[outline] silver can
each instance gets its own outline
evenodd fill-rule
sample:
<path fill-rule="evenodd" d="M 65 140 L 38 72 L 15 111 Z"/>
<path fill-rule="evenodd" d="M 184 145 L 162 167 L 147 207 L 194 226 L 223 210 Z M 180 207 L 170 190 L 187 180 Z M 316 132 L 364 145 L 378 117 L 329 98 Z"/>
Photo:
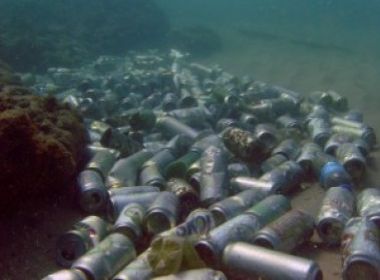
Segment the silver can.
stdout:
<path fill-rule="evenodd" d="M 208 268 L 202 268 L 200 269 L 196 269 L 179 272 L 180 273 L 170 275 L 152 278 L 152 280 L 205 280 L 227 280 L 226 276 L 220 271 L 213 270 Z"/>
<path fill-rule="evenodd" d="M 187 136 L 192 139 L 196 139 L 199 134 L 199 132 L 191 127 L 179 121 L 174 118 L 169 116 L 164 116 L 166 117 L 159 117 L 157 120 L 157 127 L 161 129 L 163 134 L 170 138 L 179 134 L 183 134 Z"/>
<path fill-rule="evenodd" d="M 112 278 L 112 280 L 150 280 L 153 274 L 153 270 L 149 263 L 148 258 L 149 252 L 150 254 L 150 249 L 148 249 L 145 251 L 136 258 L 126 266 L 120 271 L 119 271 L 117 275 Z"/>
<path fill-rule="evenodd" d="M 331 120 L 330 120 L 333 125 L 335 125 L 347 127 L 360 129 L 364 127 L 365 126 L 363 123 L 346 119 L 344 118 L 336 117 L 332 117 Z"/>
<path fill-rule="evenodd" d="M 123 208 L 127 205 L 131 203 L 137 203 L 143 206 L 144 207 L 149 207 L 157 197 L 159 194 L 159 192 L 145 192 L 141 193 L 122 195 L 115 195 L 110 197 L 110 200 L 107 206 L 107 218 L 111 221 L 115 221 L 115 220 L 120 214 Z"/>
<path fill-rule="evenodd" d="M 261 123 L 263 124 L 259 124 L 255 127 L 255 131 L 254 134 L 263 144 L 266 151 L 270 151 L 271 150 L 277 145 L 279 141 L 279 137 L 277 129 L 271 124 L 265 123 Z"/>
<path fill-rule="evenodd" d="M 248 177 L 240 176 L 238 177 L 232 178 L 230 181 L 231 189 L 232 193 L 238 193 L 242 191 L 250 189 L 255 190 L 266 193 L 267 194 L 274 194 L 277 188 L 276 184 L 272 182 L 265 181 L 251 177 Z"/>
<path fill-rule="evenodd" d="M 125 236 L 119 233 L 112 233 L 106 237 L 103 241 L 73 263 L 72 268 L 74 268 L 82 271 L 92 279 L 95 280 L 105 280 L 110 278 L 114 275 L 124 266 L 133 260 L 136 256 L 136 252 L 133 243 Z"/>
<path fill-rule="evenodd" d="M 301 151 L 299 144 L 294 140 L 292 139 L 288 139 L 281 141 L 273 150 L 271 154 L 274 155 L 280 154 L 284 156 L 289 160 L 294 160 L 297 158 Z"/>
<path fill-rule="evenodd" d="M 380 189 L 376 188 L 367 188 L 360 193 L 357 198 L 357 211 L 360 216 L 369 218 L 371 220 L 380 227 Z"/>
<path fill-rule="evenodd" d="M 134 243 L 142 236 L 142 232 L 143 220 L 145 215 L 146 209 L 142 205 L 135 203 L 131 203 L 126 205 L 121 212 L 112 228 L 113 232 L 118 232 L 123 234 L 130 238 Z"/>
<path fill-rule="evenodd" d="M 341 134 L 335 133 L 331 135 L 331 136 L 326 143 L 324 147 L 324 152 L 333 156 L 335 156 L 337 150 L 339 146 L 345 143 L 351 142 L 351 137 L 345 134 Z"/>
<path fill-rule="evenodd" d="M 179 199 L 173 192 L 164 191 L 160 192 L 147 211 L 144 219 L 144 223 L 145 227 L 149 233 L 156 234 L 169 229 L 175 226 L 178 218 Z"/>
<path fill-rule="evenodd" d="M 156 163 L 152 161 L 147 161 L 142 167 L 139 176 L 139 181 L 141 185 L 154 186 L 159 187 L 157 188 L 163 189 L 165 185 L 166 181 L 160 171 Z"/>
<path fill-rule="evenodd" d="M 321 118 L 312 118 L 308 123 L 308 128 L 310 135 L 314 142 L 323 147 L 331 135 L 331 130 L 329 122 L 325 119 Z"/>
<path fill-rule="evenodd" d="M 213 215 L 210 210 L 206 209 L 198 208 L 190 213 L 186 219 L 183 223 L 167 231 L 161 233 L 160 236 L 172 236 L 185 237 L 190 238 L 188 237 L 194 236 L 196 240 L 201 236 L 208 234 L 208 232 L 217 226 Z"/>
<path fill-rule="evenodd" d="M 323 241 L 324 242 L 329 245 L 339 245 L 344 227 L 347 221 L 352 217 L 354 210 L 354 197 L 351 191 L 346 188 L 342 187 L 332 187 L 327 190 L 324 198 L 321 205 L 316 221 L 316 225 L 318 234 Z"/>
<path fill-rule="evenodd" d="M 353 138 L 360 138 L 364 140 L 369 146 L 371 149 L 377 142 L 377 138 L 375 133 L 373 129 L 367 126 L 365 126 L 361 128 L 348 127 L 348 126 L 347 126 L 336 125 L 332 126 L 332 131 L 336 133 L 340 133 L 345 134 Z"/>
<path fill-rule="evenodd" d="M 114 164 L 115 163 L 118 156 L 118 152 L 116 150 L 105 148 L 98 150 L 87 164 L 85 168 L 85 169 L 89 170 L 93 170 L 99 173 L 102 177 L 103 181 L 105 181 L 108 173 L 111 169 Z"/>
<path fill-rule="evenodd" d="M 291 252 L 298 246 L 310 239 L 313 234 L 314 228 L 314 218 L 310 215 L 302 211 L 294 209 L 285 214 L 259 230 L 255 236 L 253 243 L 257 245 L 278 251 Z"/>
<path fill-rule="evenodd" d="M 108 190 L 109 196 L 111 197 L 115 196 L 119 196 L 126 195 L 124 196 L 130 195 L 144 193 L 156 192 L 156 193 L 160 192 L 160 189 L 158 187 L 152 186 L 135 186 L 131 187 L 127 187 L 113 188 Z"/>
<path fill-rule="evenodd" d="M 323 280 L 322 272 L 316 262 L 303 258 L 276 251 L 258 246 L 252 245 L 242 242 L 237 242 L 229 245 L 224 249 L 223 256 L 223 263 L 227 268 L 241 272 L 247 277 L 255 275 L 261 276 L 267 279 L 280 280 Z"/>
<path fill-rule="evenodd" d="M 280 165 L 288 160 L 289 159 L 285 156 L 281 154 L 275 154 L 264 161 L 260 166 L 261 170 L 265 173 L 270 171 L 274 169 Z"/>
<path fill-rule="evenodd" d="M 238 162 L 236 163 L 230 163 L 228 166 L 228 173 L 231 178 L 233 177 L 244 176 L 250 176 L 251 174 L 249 167 L 246 164 Z"/>
<path fill-rule="evenodd" d="M 118 160 L 112 168 L 109 173 L 106 182 L 107 187 L 110 188 L 126 187 L 135 186 L 137 182 L 138 174 L 140 168 L 147 160 L 153 156 L 151 152 L 147 150 L 142 150 L 128 157 Z"/>
<path fill-rule="evenodd" d="M 215 203 L 208 207 L 213 215 L 215 219 L 217 226 L 236 216 L 263 199 L 267 194 L 258 190 L 248 189 L 237 194 Z"/>
<path fill-rule="evenodd" d="M 274 187 L 274 192 L 279 193 L 289 193 L 293 191 L 299 187 L 304 177 L 304 172 L 300 165 L 294 161 L 286 161 L 274 169 L 268 172 L 263 174 L 259 179 L 263 181 L 267 181 L 273 183 Z"/>
<path fill-rule="evenodd" d="M 79 175 L 77 180 L 79 188 L 79 204 L 82 209 L 88 213 L 96 213 L 104 210 L 108 198 L 108 194 L 102 178 L 97 171 L 89 170 L 83 170 Z"/>
<path fill-rule="evenodd" d="M 290 203 L 283 195 L 273 195 L 266 198 L 243 213 L 227 221 L 209 232 L 209 234 L 204 238 L 200 240 L 195 244 L 195 248 L 202 259 L 208 264 L 217 264 L 220 262 L 221 254 L 228 243 L 239 241 L 253 242 L 254 233 L 266 224 L 276 219 L 290 209 Z"/>
<path fill-rule="evenodd" d="M 74 225 L 73 229 L 63 234 L 58 238 L 56 246 L 56 260 L 58 264 L 64 267 L 70 267 L 74 261 L 98 244 L 109 232 L 109 224 L 105 221 L 99 217 L 95 216 L 88 216 Z"/>
<path fill-rule="evenodd" d="M 354 218 L 348 221 L 344 230 L 342 237 L 342 247 L 343 267 L 343 271 L 342 275 L 344 280 L 375 280 L 380 279 L 380 235 L 379 228 L 369 219 L 359 217 L 361 218 Z"/>
<path fill-rule="evenodd" d="M 310 176 L 315 176 L 318 174 L 314 174 L 314 171 L 313 164 L 316 159 L 320 153 L 322 153 L 321 147 L 317 144 L 312 142 L 308 142 L 303 145 L 303 146 L 301 150 L 301 154 L 299 156 L 296 161 L 302 168 L 307 176 L 312 177 Z"/>
<path fill-rule="evenodd" d="M 227 168 L 228 160 L 225 151 L 215 146 L 211 146 L 206 149 L 202 155 L 201 160 L 200 197 L 200 201 L 204 206 L 208 206 L 217 201 L 222 199 L 227 196 L 228 192 L 228 172 Z"/>
<path fill-rule="evenodd" d="M 336 156 L 338 160 L 342 163 L 344 167 L 347 171 L 354 179 L 359 180 L 364 174 L 366 170 L 366 160 L 356 145 L 352 143 L 343 143 L 337 148 L 336 152 Z"/>
<path fill-rule="evenodd" d="M 64 269 L 66 270 L 61 270 L 51 274 L 43 278 L 42 280 L 87 280 L 87 276 L 82 272 L 78 270 L 74 269 Z"/>

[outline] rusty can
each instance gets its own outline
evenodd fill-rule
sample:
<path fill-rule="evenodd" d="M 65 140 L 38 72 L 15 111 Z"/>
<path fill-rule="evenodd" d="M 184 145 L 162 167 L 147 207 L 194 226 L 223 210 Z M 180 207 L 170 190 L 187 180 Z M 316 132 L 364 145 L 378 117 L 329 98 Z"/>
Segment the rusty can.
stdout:
<path fill-rule="evenodd" d="M 351 190 L 350 190 L 345 187 L 330 187 L 327 191 L 321 205 L 316 221 L 316 226 L 318 234 L 323 241 L 324 242 L 329 245 L 339 245 L 344 227 L 347 221 L 352 217 L 354 210 L 354 197 Z"/>
<path fill-rule="evenodd" d="M 380 234 L 379 229 L 372 221 L 367 218 L 357 217 L 359 218 L 353 218 L 347 222 L 347 223 L 342 236 L 342 253 L 343 267 L 342 278 L 345 280 L 375 280 L 380 279 Z"/>
<path fill-rule="evenodd" d="M 289 211 L 260 230 L 256 233 L 253 242 L 254 244 L 278 251 L 291 252 L 298 246 L 310 239 L 313 234 L 314 228 L 314 218 L 310 215 L 297 209 Z"/>
<path fill-rule="evenodd" d="M 88 216 L 74 225 L 73 229 L 63 234 L 58 238 L 56 246 L 56 259 L 58 264 L 64 267 L 70 267 L 76 259 L 84 254 L 89 250 L 98 244 L 109 232 L 109 224 L 104 220 L 99 217 L 95 216 Z"/>
<path fill-rule="evenodd" d="M 179 213 L 180 221 L 187 217 L 190 212 L 196 208 L 199 202 L 199 196 L 196 190 L 188 183 L 184 180 L 179 178 L 171 178 L 166 185 L 166 190 L 174 193 L 178 197 L 180 205 Z"/>
<path fill-rule="evenodd" d="M 377 225 L 380 227 L 380 190 L 377 188 L 367 188 L 360 193 L 357 198 L 357 211 L 360 216 L 369 218 L 371 220 Z"/>
<path fill-rule="evenodd" d="M 323 280 L 322 272 L 318 264 L 314 261 L 280 252 L 254 245 L 242 242 L 237 242 L 228 245 L 224 250 L 223 255 L 223 264 L 228 268 L 243 273 L 245 277 L 258 276 L 265 277 L 265 279 L 282 280 Z"/>

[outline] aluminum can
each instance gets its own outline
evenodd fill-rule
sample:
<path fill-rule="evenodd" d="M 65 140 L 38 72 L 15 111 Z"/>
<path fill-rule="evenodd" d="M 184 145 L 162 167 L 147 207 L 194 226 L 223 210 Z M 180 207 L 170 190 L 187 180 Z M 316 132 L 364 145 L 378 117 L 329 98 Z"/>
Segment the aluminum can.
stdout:
<path fill-rule="evenodd" d="M 224 199 L 209 206 L 209 208 L 213 215 L 217 225 L 219 225 L 236 216 L 240 214 L 245 210 L 262 200 L 267 194 L 258 190 L 248 189 L 228 198 Z"/>
<path fill-rule="evenodd" d="M 176 119 L 181 122 L 194 128 L 202 129 L 205 128 L 209 128 L 212 122 L 212 116 L 211 112 L 205 107 L 203 106 L 200 106 L 196 107 L 192 107 L 184 109 L 178 109 L 171 111 L 167 112 L 167 115 Z"/>
<path fill-rule="evenodd" d="M 380 190 L 377 188 L 367 188 L 360 193 L 357 198 L 357 211 L 360 216 L 365 217 L 366 217 L 372 221 L 377 225 L 378 225 L 380 229 Z"/>
<path fill-rule="evenodd" d="M 196 190 L 188 183 L 184 180 L 179 178 L 171 178 L 166 185 L 166 190 L 174 193 L 178 197 L 180 205 L 179 216 L 181 221 L 188 216 L 188 214 L 198 206 L 199 202 L 199 196 Z"/>
<path fill-rule="evenodd" d="M 280 128 L 295 130 L 301 130 L 302 128 L 302 126 L 300 122 L 296 119 L 288 115 L 283 115 L 278 118 L 277 118 L 276 122 Z"/>
<path fill-rule="evenodd" d="M 263 143 L 265 150 L 269 155 L 269 151 L 271 151 L 277 145 L 279 141 L 279 137 L 277 129 L 272 124 L 264 123 L 263 123 L 256 125 L 254 135 L 259 139 L 261 143 Z"/>
<path fill-rule="evenodd" d="M 208 264 L 216 264 L 220 263 L 221 254 L 228 243 L 239 241 L 252 241 L 254 233 L 266 224 L 276 219 L 290 209 L 290 203 L 283 195 L 273 195 L 266 198 L 254 206 L 243 213 L 229 220 L 210 231 L 207 236 L 196 243 L 195 248 L 202 259 Z"/>
<path fill-rule="evenodd" d="M 150 252 L 150 249 L 148 249 L 145 251 L 136 258 L 121 270 L 116 276 L 112 277 L 112 280 L 150 280 L 153 274 L 153 270 L 150 265 L 147 257 Z"/>
<path fill-rule="evenodd" d="M 258 122 L 257 118 L 253 115 L 252 114 L 242 113 L 239 118 L 239 123 L 241 123 L 246 129 L 250 130 L 254 129 L 255 126 Z"/>
<path fill-rule="evenodd" d="M 174 93 L 168 92 L 170 93 L 165 94 L 163 100 L 161 104 L 161 107 L 163 111 L 169 111 L 173 110 L 177 108 L 178 96 Z"/>
<path fill-rule="evenodd" d="M 106 187 L 101 176 L 98 172 L 91 170 L 84 170 L 78 175 L 77 182 L 79 189 L 79 204 L 81 208 L 88 213 L 96 213 L 101 211 L 105 208 L 108 197 L 108 195 Z"/>
<path fill-rule="evenodd" d="M 336 156 L 339 161 L 343 164 L 343 166 L 353 179 L 360 180 L 358 179 L 362 178 L 366 170 L 366 159 L 355 144 L 351 143 L 344 143 L 337 148 L 336 152 Z"/>
<path fill-rule="evenodd" d="M 231 178 L 233 177 L 244 176 L 250 176 L 251 174 L 249 167 L 246 164 L 238 162 L 236 163 L 232 163 L 228 164 L 228 173 Z"/>
<path fill-rule="evenodd" d="M 326 143 L 324 147 L 324 152 L 330 155 L 335 156 L 337 150 L 339 146 L 345 143 L 351 142 L 351 137 L 345 134 L 341 134 L 333 133 Z"/>
<path fill-rule="evenodd" d="M 325 106 L 320 105 L 316 105 L 314 106 L 313 106 L 310 113 L 306 116 L 305 120 L 305 124 L 308 124 L 311 120 L 316 119 L 322 119 L 326 121 L 330 120 L 329 119 L 329 113 L 326 108 Z"/>
<path fill-rule="evenodd" d="M 218 120 L 215 126 L 215 128 L 216 132 L 220 133 L 224 131 L 225 129 L 230 128 L 239 127 L 239 124 L 237 120 L 230 118 L 222 118 Z"/>
<path fill-rule="evenodd" d="M 304 177 L 304 172 L 300 165 L 294 161 L 286 161 L 274 169 L 262 175 L 259 179 L 263 181 L 267 181 L 273 183 L 274 187 L 274 192 L 281 193 L 289 193 L 299 187 Z"/>
<path fill-rule="evenodd" d="M 139 176 L 139 181 L 141 185 L 154 186 L 163 189 L 166 183 L 166 181 L 160 171 L 156 163 L 152 161 L 147 161 L 142 167 Z"/>
<path fill-rule="evenodd" d="M 339 245 L 344 227 L 347 222 L 352 216 L 354 212 L 354 197 L 351 190 L 350 190 L 345 187 L 330 187 L 327 191 L 321 205 L 316 221 L 316 226 L 318 234 L 323 241 L 324 242 L 329 245 Z"/>
<path fill-rule="evenodd" d="M 308 123 L 308 129 L 311 137 L 314 142 L 323 147 L 331 135 L 331 130 L 330 125 L 327 120 L 320 118 L 312 118 Z"/>
<path fill-rule="evenodd" d="M 331 120 L 330 120 L 333 125 L 337 125 L 340 126 L 353 128 L 360 129 L 366 126 L 361 122 L 354 121 L 348 120 L 344 118 L 336 117 L 332 117 Z"/>
<path fill-rule="evenodd" d="M 132 240 L 135 244 L 142 235 L 142 230 L 144 215 L 145 217 L 146 208 L 139 204 L 135 203 L 131 203 L 126 205 L 121 212 L 112 228 L 112 231 L 122 233 Z"/>
<path fill-rule="evenodd" d="M 313 168 L 313 163 L 318 156 L 322 151 L 319 145 L 315 143 L 311 142 L 306 142 L 303 146 L 301 150 L 301 153 L 297 159 L 296 162 L 302 167 L 304 171 L 307 176 L 315 176 Z"/>
<path fill-rule="evenodd" d="M 244 111 L 245 111 L 255 116 L 260 121 L 271 121 L 276 118 L 276 114 L 274 110 L 273 99 L 267 99 L 265 100 L 261 100 L 261 102 L 257 104 L 254 105 L 244 106 Z"/>
<path fill-rule="evenodd" d="M 59 265 L 65 267 L 70 267 L 74 261 L 91 249 L 97 245 L 109 232 L 109 224 L 102 219 L 96 216 L 88 216 L 74 225 L 73 229 L 63 234 L 58 238 L 56 246 L 56 260 Z"/>
<path fill-rule="evenodd" d="M 108 192 L 110 197 L 117 196 L 126 196 L 135 194 L 146 193 L 155 192 L 157 193 L 161 190 L 157 187 L 153 186 L 135 186 L 131 187 L 124 187 L 109 189 Z"/>
<path fill-rule="evenodd" d="M 347 98 L 334 91 L 330 90 L 326 92 L 331 96 L 333 101 L 332 106 L 332 108 L 338 111 L 342 112 L 347 111 L 348 107 L 348 102 Z"/>
<path fill-rule="evenodd" d="M 145 227 L 149 233 L 156 234 L 169 229 L 175 226 L 178 218 L 179 199 L 173 192 L 164 191 L 160 192 L 147 211 L 144 219 L 144 223 Z"/>
<path fill-rule="evenodd" d="M 264 161 L 260 166 L 261 170 L 265 173 L 270 171 L 274 169 L 280 165 L 288 160 L 289 159 L 285 156 L 281 154 L 275 154 Z"/>
<path fill-rule="evenodd" d="M 202 269 L 197 269 L 189 270 L 170 275 L 152 278 L 152 280 L 195 280 L 193 279 L 200 280 L 227 280 L 226 276 L 220 271 L 213 270 L 208 268 L 200 268 Z"/>
<path fill-rule="evenodd" d="M 129 136 L 122 133 L 119 130 L 115 129 L 111 129 L 104 134 L 100 141 L 101 144 L 106 147 L 118 150 L 119 151 L 121 156 L 124 157 L 132 155 L 142 149 L 142 145 L 138 142 L 133 139 Z"/>
<path fill-rule="evenodd" d="M 118 160 L 112 168 L 109 173 L 106 182 L 107 187 L 110 188 L 126 187 L 135 186 L 137 182 L 138 174 L 141 167 L 147 160 L 154 155 L 149 151 L 144 149 L 131 156 Z"/>
<path fill-rule="evenodd" d="M 290 211 L 267 225 L 256 233 L 253 243 L 266 248 L 284 252 L 292 252 L 296 247 L 309 240 L 313 234 L 314 228 L 314 218 L 310 215 L 302 211 L 294 209 Z"/>
<path fill-rule="evenodd" d="M 234 193 L 238 193 L 242 191 L 250 189 L 259 191 L 268 194 L 274 194 L 277 188 L 276 184 L 272 182 L 265 181 L 251 177 L 248 177 L 240 176 L 238 177 L 232 178 L 230 181 L 231 188 L 231 192 Z"/>
<path fill-rule="evenodd" d="M 217 201 L 222 199 L 227 196 L 228 192 L 228 184 L 229 180 L 227 171 L 228 160 L 225 151 L 215 146 L 211 146 L 205 150 L 201 157 L 201 163 L 200 161 L 201 168 L 200 187 L 200 201 L 204 206 L 208 206 Z"/>
<path fill-rule="evenodd" d="M 352 179 L 345 169 L 340 163 L 332 161 L 330 161 L 323 165 L 323 166 L 320 172 L 320 183 L 323 188 L 327 189 L 331 187 L 336 187 L 346 185 L 351 185 L 352 183 Z"/>
<path fill-rule="evenodd" d="M 199 132 L 194 129 L 191 127 L 179 121 L 174 118 L 169 116 L 164 116 L 166 117 L 159 117 L 157 120 L 157 127 L 162 130 L 160 131 L 169 138 L 175 136 L 179 134 L 182 134 L 187 136 L 192 139 L 196 139 L 199 133 Z"/>
<path fill-rule="evenodd" d="M 259 162 L 263 160 L 268 152 L 264 149 L 267 149 L 259 138 L 247 131 L 237 128 L 228 128 L 223 131 L 223 141 L 225 145 L 233 154 L 242 159 L 255 162 Z"/>
<path fill-rule="evenodd" d="M 124 266 L 133 260 L 136 256 L 136 252 L 133 243 L 125 236 L 119 233 L 111 233 L 100 243 L 73 263 L 72 268 L 74 268 L 82 271 L 92 279 L 97 280 L 105 280 L 110 278 L 114 275 Z"/>
<path fill-rule="evenodd" d="M 285 156 L 288 160 L 295 160 L 298 156 L 300 154 L 301 150 L 298 143 L 295 140 L 291 139 L 286 139 L 279 143 L 274 149 L 271 154 L 274 155 L 280 154 Z"/>
<path fill-rule="evenodd" d="M 115 150 L 104 148 L 105 149 L 100 149 L 96 151 L 94 155 L 91 159 L 87 164 L 85 168 L 85 169 L 89 170 L 93 170 L 99 173 L 100 174 L 104 182 L 106 179 L 106 177 L 108 173 L 111 169 L 114 164 L 115 163 L 118 156 L 118 152 Z"/>
<path fill-rule="evenodd" d="M 359 111 L 354 110 L 350 110 L 344 117 L 344 119 L 355 122 L 362 123 L 363 121 L 363 113 Z"/>
<path fill-rule="evenodd" d="M 51 274 L 43 278 L 42 280 L 87 280 L 87 279 L 86 275 L 82 272 L 78 270 L 74 269 L 64 269 L 66 270 L 61 270 Z"/>
<path fill-rule="evenodd" d="M 369 146 L 372 149 L 377 142 L 377 138 L 375 133 L 373 129 L 371 127 L 365 126 L 361 128 L 348 127 L 346 126 L 345 126 L 336 125 L 332 126 L 332 131 L 336 133 L 339 133 L 346 134 L 353 138 L 360 138 L 364 140 Z"/>
<path fill-rule="evenodd" d="M 360 151 L 363 156 L 366 157 L 368 156 L 370 152 L 370 148 L 367 142 L 360 138 L 357 138 L 352 142 Z"/>
<path fill-rule="evenodd" d="M 114 195 L 110 197 L 110 200 L 107 206 L 107 217 L 109 221 L 115 221 L 125 206 L 131 203 L 137 203 L 143 206 L 144 207 L 149 207 L 157 197 L 159 194 L 159 192 L 142 192 L 144 193 L 140 193 L 121 195 Z"/>
<path fill-rule="evenodd" d="M 342 278 L 345 280 L 375 280 L 380 279 L 380 234 L 379 229 L 370 219 L 360 217 L 358 218 L 353 218 L 347 222 L 347 223 L 342 236 L 342 253 L 343 267 Z"/>
<path fill-rule="evenodd" d="M 226 267 L 243 273 L 249 279 L 257 279 L 256 276 L 266 277 L 266 279 L 281 280 L 323 280 L 322 272 L 318 264 L 314 261 L 280 252 L 254 245 L 242 242 L 237 242 L 228 245 L 224 250 L 223 255 L 223 263 Z"/>

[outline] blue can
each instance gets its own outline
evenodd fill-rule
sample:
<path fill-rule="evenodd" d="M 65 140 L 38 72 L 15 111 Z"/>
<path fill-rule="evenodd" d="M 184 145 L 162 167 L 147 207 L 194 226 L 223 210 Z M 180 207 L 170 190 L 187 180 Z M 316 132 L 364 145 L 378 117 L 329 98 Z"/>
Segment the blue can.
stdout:
<path fill-rule="evenodd" d="M 352 185 L 352 179 L 343 166 L 343 165 L 338 162 L 332 161 L 331 162 L 327 162 L 322 168 L 320 172 L 320 183 L 323 188 L 327 189 L 333 187 L 341 186 L 346 185 Z"/>

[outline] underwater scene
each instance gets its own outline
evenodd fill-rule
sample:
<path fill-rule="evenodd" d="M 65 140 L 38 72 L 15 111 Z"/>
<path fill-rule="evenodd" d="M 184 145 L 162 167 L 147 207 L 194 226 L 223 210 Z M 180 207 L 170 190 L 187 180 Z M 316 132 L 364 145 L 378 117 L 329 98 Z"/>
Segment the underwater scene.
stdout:
<path fill-rule="evenodd" d="M 93 0 L 0 0 L 0 279 L 87 280 L 221 280 L 225 279 L 320 280 L 380 280 L 380 154 L 377 141 L 380 129 L 380 1 L 375 0 Z"/>

